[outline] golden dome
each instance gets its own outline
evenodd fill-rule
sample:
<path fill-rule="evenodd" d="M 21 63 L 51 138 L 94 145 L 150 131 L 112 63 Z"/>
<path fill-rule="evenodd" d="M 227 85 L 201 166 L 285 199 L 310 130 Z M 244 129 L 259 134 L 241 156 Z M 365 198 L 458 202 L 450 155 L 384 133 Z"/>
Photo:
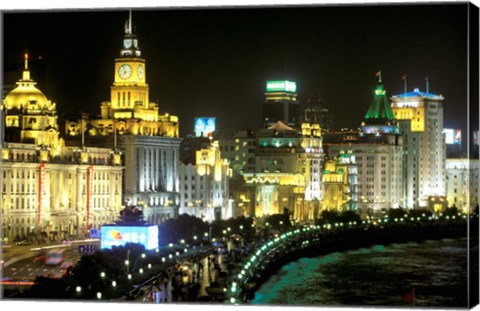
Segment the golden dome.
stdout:
<path fill-rule="evenodd" d="M 51 110 L 55 109 L 55 105 L 51 103 L 41 91 L 35 86 L 36 82 L 30 78 L 30 72 L 28 69 L 28 54 L 25 54 L 25 67 L 22 74 L 22 78 L 16 83 L 17 87 L 10 92 L 6 97 L 4 101 L 4 108 L 8 110 L 13 109 L 30 109 L 35 110 L 46 109 Z"/>
<path fill-rule="evenodd" d="M 4 105 L 6 109 L 21 109 L 22 107 L 25 109 L 40 109 L 45 108 L 49 109 L 51 105 L 45 95 L 31 83 L 19 82 L 17 87 L 9 93 L 6 97 L 4 101 Z"/>

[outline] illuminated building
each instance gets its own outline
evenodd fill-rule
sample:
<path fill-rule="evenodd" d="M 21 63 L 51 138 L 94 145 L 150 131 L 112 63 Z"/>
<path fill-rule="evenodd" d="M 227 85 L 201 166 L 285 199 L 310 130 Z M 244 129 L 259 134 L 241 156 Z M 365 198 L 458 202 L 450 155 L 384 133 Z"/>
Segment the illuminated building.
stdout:
<path fill-rule="evenodd" d="M 233 146 L 220 141 L 222 147 L 234 147 L 237 155 L 243 157 L 243 153 L 248 154 L 241 172 L 245 185 L 237 187 L 231 187 L 233 198 L 246 215 L 257 217 L 261 217 L 266 215 L 283 213 L 285 208 L 293 213 L 293 219 L 300 221 L 307 221 L 315 219 L 318 213 L 321 198 L 321 171 L 323 156 L 321 130 L 318 124 L 303 123 L 300 130 L 294 129 L 279 121 L 266 129 L 259 129 L 241 138 L 235 137 Z"/>
<path fill-rule="evenodd" d="M 353 139 L 354 132 L 349 132 L 341 137 L 349 140 L 348 148 L 355 157 L 358 175 L 357 196 L 357 208 L 362 214 L 369 213 L 375 213 L 393 207 L 403 206 L 404 201 L 403 164 L 403 137 L 399 132 L 399 128 L 389 104 L 383 85 L 379 83 L 375 92 L 374 98 L 366 114 L 362 123 L 360 132 Z M 326 144 L 329 156 L 335 156 L 342 153 L 346 148 L 344 142 Z"/>
<path fill-rule="evenodd" d="M 357 166 L 354 153 L 350 150 L 346 152 L 340 149 L 340 154 L 331 160 L 326 161 L 322 177 L 322 183 L 323 199 L 321 209 L 324 210 L 342 212 L 347 210 L 356 211 L 358 198 L 357 195 L 358 180 L 357 171 Z"/>
<path fill-rule="evenodd" d="M 409 93 L 398 95 L 392 97 L 392 109 L 395 115 L 395 118 L 399 121 L 400 131 L 405 137 L 404 145 L 405 159 L 404 167 L 406 170 L 406 202 L 405 207 L 414 208 L 423 208 L 428 207 L 432 197 L 445 198 L 446 185 L 445 181 L 446 175 L 445 168 L 446 150 L 443 132 L 444 117 L 443 108 L 444 96 L 422 92 L 415 88 L 414 91 Z"/>
<path fill-rule="evenodd" d="M 446 197 L 449 207 L 455 206 L 461 211 L 465 213 L 469 213 L 473 212 L 475 207 L 479 204 L 478 198 L 479 192 L 479 180 L 480 164 L 478 159 L 468 159 L 465 158 L 461 159 L 447 159 L 446 162 Z"/>
<path fill-rule="evenodd" d="M 243 173 L 251 173 L 255 172 L 255 153 L 256 139 L 253 131 L 249 130 L 239 130 L 231 137 L 225 137 L 219 140 L 220 142 L 220 147 L 223 157 L 229 160 L 232 171 L 232 177 L 236 179 L 243 179 Z"/>
<path fill-rule="evenodd" d="M 266 84 L 265 100 L 263 106 L 263 124 L 264 128 L 274 125 L 277 121 L 281 121 L 285 124 L 291 127 L 300 127 L 300 110 L 297 98 L 296 82 L 284 80 L 285 81 L 267 81 Z"/>
<path fill-rule="evenodd" d="M 314 99 L 313 95 L 308 98 L 305 107 L 303 111 L 303 122 L 319 124 L 323 132 L 327 131 L 328 132 L 332 130 L 333 126 L 333 117 L 328 108 L 323 101 L 318 93 L 316 99 Z"/>
<path fill-rule="evenodd" d="M 196 164 L 196 151 L 204 148 L 208 148 L 211 143 L 211 139 L 206 137 L 198 137 L 190 135 L 182 139 L 180 146 L 180 162 L 184 164 Z"/>
<path fill-rule="evenodd" d="M 117 147 L 124 152 L 125 173 L 124 192 L 125 203 L 142 207 L 144 216 L 148 222 L 157 224 L 168 218 L 177 217 L 179 202 L 179 185 L 178 174 L 179 150 L 180 142 L 178 117 L 160 113 L 158 104 L 149 101 L 149 86 L 146 82 L 146 76 L 147 68 L 145 60 L 142 56 L 137 37 L 132 31 L 131 15 L 126 25 L 120 57 L 115 58 L 114 75 L 114 81 L 110 89 L 110 101 L 101 103 L 101 118 L 97 119 L 80 118 L 76 120 L 67 120 L 65 129 L 68 142 L 77 142 L 80 138 L 92 145 Z"/>
<path fill-rule="evenodd" d="M 180 191 L 180 205 L 179 214 L 185 213 L 202 219 L 208 221 L 223 219 L 228 219 L 232 217 L 232 203 L 229 199 L 229 178 L 231 175 L 228 160 L 222 159 L 218 141 L 214 141 L 206 148 L 202 148 L 195 150 L 196 158 L 195 163 L 181 163 L 179 169 Z"/>
<path fill-rule="evenodd" d="M 5 139 L 2 150 L 1 178 L 2 196 L 2 234 L 9 239 L 33 239 L 41 235 L 51 238 L 69 238 L 73 236 L 85 236 L 91 227 L 98 228 L 102 223 L 114 221 L 122 207 L 122 183 L 123 171 L 120 154 L 111 149 L 79 146 L 66 147 L 59 131 L 57 120 L 56 104 L 52 102 L 35 86 L 36 82 L 31 79 L 28 67 L 28 56 L 25 55 L 25 67 L 22 77 L 17 83 L 17 87 L 5 97 L 2 108 L 5 118 Z"/>

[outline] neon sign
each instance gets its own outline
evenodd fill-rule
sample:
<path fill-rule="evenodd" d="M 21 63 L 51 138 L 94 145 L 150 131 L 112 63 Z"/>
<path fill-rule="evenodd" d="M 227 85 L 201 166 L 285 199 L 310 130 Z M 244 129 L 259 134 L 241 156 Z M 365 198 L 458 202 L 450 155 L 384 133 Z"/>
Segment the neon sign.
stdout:
<path fill-rule="evenodd" d="M 285 80 L 283 81 L 267 81 L 266 87 L 266 91 L 269 92 L 296 92 L 296 82 L 288 81 L 289 80 Z"/>

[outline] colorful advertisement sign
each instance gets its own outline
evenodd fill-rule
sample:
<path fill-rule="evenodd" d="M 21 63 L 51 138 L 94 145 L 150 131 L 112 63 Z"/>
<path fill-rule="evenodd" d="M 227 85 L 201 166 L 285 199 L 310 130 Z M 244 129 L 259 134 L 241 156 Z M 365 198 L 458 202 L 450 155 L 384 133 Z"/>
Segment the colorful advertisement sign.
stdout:
<path fill-rule="evenodd" d="M 455 144 L 461 144 L 461 130 L 459 129 L 444 129 L 445 139 L 445 143 L 449 145 Z"/>
<path fill-rule="evenodd" d="M 454 140 L 454 144 L 461 144 L 461 131 L 460 129 L 456 129 L 455 132 Z"/>
<path fill-rule="evenodd" d="M 156 225 L 144 226 L 107 226 L 101 226 L 101 249 L 110 249 L 114 246 L 123 246 L 128 243 L 136 243 L 141 244 L 146 248 L 144 249 L 150 250 L 158 248 L 158 228 Z"/>
<path fill-rule="evenodd" d="M 195 136 L 200 137 L 208 137 L 215 131 L 216 125 L 216 118 L 210 117 L 203 117 L 201 118 L 195 118 L 195 124 L 194 126 Z"/>

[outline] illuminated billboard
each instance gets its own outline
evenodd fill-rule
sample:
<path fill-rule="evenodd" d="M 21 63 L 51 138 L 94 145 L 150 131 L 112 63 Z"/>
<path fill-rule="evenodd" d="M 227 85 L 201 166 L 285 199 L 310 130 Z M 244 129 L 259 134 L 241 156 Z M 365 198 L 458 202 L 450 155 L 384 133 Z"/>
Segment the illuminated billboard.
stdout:
<path fill-rule="evenodd" d="M 215 131 L 216 125 L 216 118 L 210 117 L 203 117 L 201 118 L 195 118 L 195 124 L 194 126 L 195 136 L 200 137 L 208 137 Z"/>
<path fill-rule="evenodd" d="M 296 92 L 296 82 L 294 82 L 285 80 L 283 81 L 267 81 L 266 86 L 266 91 L 269 92 Z"/>
<path fill-rule="evenodd" d="M 101 249 L 110 249 L 114 246 L 123 246 L 128 243 L 136 243 L 141 244 L 146 248 L 144 249 L 150 250 L 158 248 L 158 228 L 156 225 L 134 226 L 124 226 L 110 225 L 106 225 L 101 227 Z"/>
<path fill-rule="evenodd" d="M 451 145 L 453 144 L 458 145 L 456 144 L 461 144 L 461 130 L 459 129 L 444 129 L 445 138 L 445 142 L 447 145 Z"/>

